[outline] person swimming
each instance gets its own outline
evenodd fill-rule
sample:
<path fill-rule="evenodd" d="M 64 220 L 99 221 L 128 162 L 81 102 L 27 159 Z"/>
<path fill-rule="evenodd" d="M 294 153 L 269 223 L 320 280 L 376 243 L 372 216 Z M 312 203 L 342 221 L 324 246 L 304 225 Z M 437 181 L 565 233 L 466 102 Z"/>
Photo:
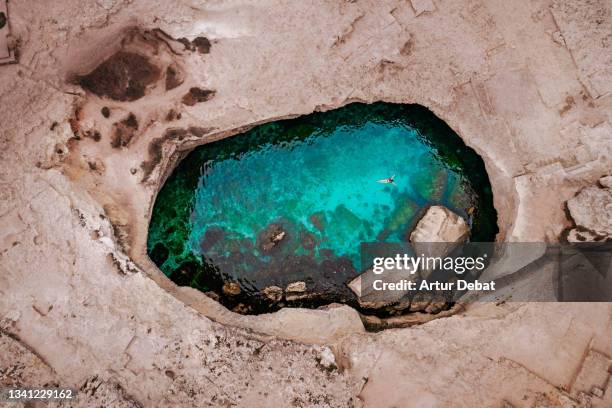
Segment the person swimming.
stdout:
<path fill-rule="evenodd" d="M 396 184 L 394 183 L 395 177 L 395 175 L 392 176 L 386 179 L 379 180 L 377 181 L 378 183 L 387 184 Z"/>

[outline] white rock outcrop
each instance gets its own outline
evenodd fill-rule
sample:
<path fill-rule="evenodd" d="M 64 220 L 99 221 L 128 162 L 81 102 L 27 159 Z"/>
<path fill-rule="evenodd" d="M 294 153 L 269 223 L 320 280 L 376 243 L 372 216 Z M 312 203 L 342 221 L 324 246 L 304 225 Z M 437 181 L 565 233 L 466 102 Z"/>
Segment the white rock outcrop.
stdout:
<path fill-rule="evenodd" d="M 417 224 L 410 236 L 410 240 L 417 255 L 435 256 L 444 257 L 458 244 L 467 240 L 470 230 L 464 219 L 443 206 L 431 206 Z M 418 271 L 407 269 L 390 269 L 386 268 L 384 274 L 376 274 L 370 269 L 353 279 L 347 286 L 357 295 L 360 305 L 367 308 L 379 308 L 398 302 L 409 290 L 401 290 L 385 291 L 375 290 L 373 284 L 375 280 L 381 280 L 386 283 L 398 283 L 404 280 L 413 281 L 418 280 L 419 276 L 427 277 L 429 272 L 422 269 Z"/>
<path fill-rule="evenodd" d="M 464 219 L 445 207 L 436 205 L 429 208 L 414 229 L 410 235 L 410 241 L 413 243 L 428 243 L 432 242 L 449 243 L 453 244 L 467 240 L 470 231 L 468 226 Z"/>
<path fill-rule="evenodd" d="M 463 218 L 445 207 L 436 205 L 430 207 L 419 221 L 410 235 L 410 241 L 417 255 L 424 255 L 430 257 L 443 257 L 450 253 L 458 244 L 464 242 L 469 238 L 470 231 L 469 227 Z M 431 271 L 423 269 L 419 271 L 423 278 L 427 278 Z"/>
<path fill-rule="evenodd" d="M 612 187 L 612 179 L 610 176 L 600 178 L 599 184 L 604 187 L 590 186 L 583 189 L 574 197 L 567 201 L 567 206 L 571 216 L 577 226 L 569 232 L 567 239 L 571 242 L 600 241 L 606 240 L 612 238 Z"/>

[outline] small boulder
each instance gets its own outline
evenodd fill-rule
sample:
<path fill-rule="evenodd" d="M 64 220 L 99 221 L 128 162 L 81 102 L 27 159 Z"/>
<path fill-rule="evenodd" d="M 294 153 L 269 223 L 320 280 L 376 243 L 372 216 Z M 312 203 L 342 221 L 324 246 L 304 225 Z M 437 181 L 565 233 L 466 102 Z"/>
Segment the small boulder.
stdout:
<path fill-rule="evenodd" d="M 294 282 L 287 285 L 286 290 L 287 293 L 298 293 L 305 292 L 306 290 L 306 283 L 302 281 L 297 281 L 299 282 Z"/>
<path fill-rule="evenodd" d="M 273 302 L 277 302 L 281 300 L 283 295 L 283 289 L 277 286 L 268 286 L 262 290 L 262 292 L 266 298 Z"/>
<path fill-rule="evenodd" d="M 259 249 L 263 252 L 270 252 L 280 244 L 287 235 L 282 226 L 277 223 L 273 223 L 268 226 L 263 232 L 259 234 L 258 241 L 258 245 Z"/>
<path fill-rule="evenodd" d="M 240 303 L 233 308 L 232 309 L 233 312 L 241 314 L 249 314 L 252 310 L 253 309 L 249 306 L 242 303 Z"/>
<path fill-rule="evenodd" d="M 332 351 L 329 347 L 325 347 L 321 352 L 318 361 L 321 366 L 327 370 L 330 371 L 337 369 L 337 367 L 335 357 Z"/>
<path fill-rule="evenodd" d="M 299 282 L 294 282 L 287 285 L 286 290 L 286 295 L 285 297 L 287 301 L 292 301 L 305 299 L 315 297 L 317 294 L 309 294 L 305 293 L 306 291 L 306 283 L 302 281 L 297 281 Z"/>
<path fill-rule="evenodd" d="M 275 244 L 279 242 L 283 239 L 286 234 L 284 231 L 282 231 L 272 237 L 271 240 L 271 242 Z"/>
<path fill-rule="evenodd" d="M 223 285 L 222 289 L 223 293 L 228 296 L 236 296 L 240 294 L 241 293 L 241 289 L 239 285 L 235 282 L 227 282 Z"/>
<path fill-rule="evenodd" d="M 324 212 L 319 212 L 312 214 L 309 216 L 309 220 L 314 227 L 322 233 L 325 229 L 326 225 L 327 222 L 326 217 Z"/>

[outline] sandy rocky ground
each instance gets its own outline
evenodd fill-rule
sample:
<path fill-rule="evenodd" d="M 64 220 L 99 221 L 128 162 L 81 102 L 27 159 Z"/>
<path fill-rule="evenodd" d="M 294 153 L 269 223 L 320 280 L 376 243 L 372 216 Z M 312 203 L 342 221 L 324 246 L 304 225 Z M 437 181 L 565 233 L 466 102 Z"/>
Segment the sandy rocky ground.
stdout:
<path fill-rule="evenodd" d="M 80 389 L 78 399 L 62 406 L 87 407 L 194 407 L 198 406 L 287 407 L 612 407 L 612 308 L 609 304 L 485 303 L 470 305 L 462 313 L 408 328 L 366 333 L 355 310 L 341 306 L 318 310 L 284 310 L 272 315 L 242 316 L 226 310 L 201 293 L 172 285 L 148 259 L 144 249 L 148 219 L 155 193 L 182 152 L 198 144 L 237 133 L 257 123 L 330 109 L 354 101 L 386 101 L 424 104 L 446 121 L 485 159 L 500 216 L 500 241 L 556 241 L 570 224 L 564 202 L 612 171 L 612 7 L 609 1 L 405 0 L 224 1 L 60 0 L 53 2 L 9 1 L 11 39 L 20 63 L 0 67 L 0 385 L 62 385 Z M 138 64 L 146 95 L 138 99 L 138 88 L 123 101 L 99 97 L 77 85 L 77 79 L 120 50 L 145 56 L 148 61 Z"/>

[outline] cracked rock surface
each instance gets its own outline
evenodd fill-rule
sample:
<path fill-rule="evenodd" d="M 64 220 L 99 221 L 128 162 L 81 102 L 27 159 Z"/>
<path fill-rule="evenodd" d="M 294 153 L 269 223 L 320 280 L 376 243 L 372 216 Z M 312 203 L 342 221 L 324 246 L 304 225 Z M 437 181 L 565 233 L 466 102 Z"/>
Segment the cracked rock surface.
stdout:
<path fill-rule="evenodd" d="M 576 227 L 569 231 L 568 239 L 572 241 L 601 241 L 612 240 L 612 189 L 609 185 L 610 175 L 599 180 L 601 187 L 597 186 L 590 186 L 583 189 L 574 197 L 567 201 L 568 209 L 572 218 L 576 224 Z"/>
<path fill-rule="evenodd" d="M 356 100 L 423 104 L 450 125 L 486 162 L 499 215 L 500 241 L 556 241 L 571 223 L 565 213 L 565 202 L 612 171 L 612 105 L 609 30 L 612 20 L 609 2 L 537 0 L 520 5 L 501 0 L 376 0 L 299 2 L 227 0 L 208 2 L 189 0 L 58 0 L 52 4 L 14 0 L 9 3 L 11 34 L 18 46 L 19 64 L 0 66 L 0 386 L 57 384 L 80 389 L 79 397 L 64 406 L 169 407 L 226 406 L 339 407 L 612 406 L 609 365 L 612 354 L 612 308 L 609 304 L 491 303 L 469 305 L 459 313 L 408 328 L 368 334 L 354 309 L 333 305 L 321 310 L 284 309 L 275 314 L 240 317 L 192 288 L 176 288 L 147 258 L 145 248 L 148 219 L 157 189 L 176 163 L 191 147 L 235 134 L 254 124 L 334 108 Z M 93 93 L 74 80 L 87 75 L 118 52 L 137 54 L 149 62 L 138 67 L 149 74 L 134 83 L 127 74 L 120 88 Z"/>

